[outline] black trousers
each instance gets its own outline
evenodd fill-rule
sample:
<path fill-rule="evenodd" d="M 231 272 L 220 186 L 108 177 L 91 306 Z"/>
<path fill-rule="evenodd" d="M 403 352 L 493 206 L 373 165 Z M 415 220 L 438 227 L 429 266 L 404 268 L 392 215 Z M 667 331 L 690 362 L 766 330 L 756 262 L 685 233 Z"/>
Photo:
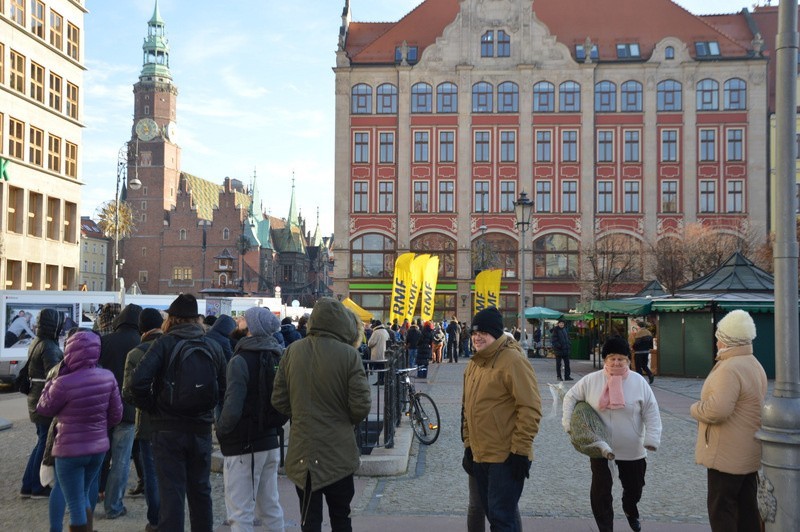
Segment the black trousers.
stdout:
<path fill-rule="evenodd" d="M 350 504 L 354 495 L 354 486 L 353 475 L 348 476 L 334 483 L 312 492 L 310 491 L 311 483 L 310 474 L 307 474 L 306 489 L 302 490 L 296 486 L 296 490 L 300 500 L 301 518 L 301 531 L 306 532 L 321 532 L 323 516 L 322 511 L 322 500 L 323 494 L 328 507 L 330 522 L 332 532 L 352 532 L 350 513 Z"/>
<path fill-rule="evenodd" d="M 708 469 L 708 487 L 707 504 L 710 524 L 713 532 L 759 532 L 761 523 L 757 500 L 757 472 L 741 475 L 724 473 L 713 469 Z"/>
<path fill-rule="evenodd" d="M 613 479 L 611 474 L 610 461 L 603 458 L 591 458 L 592 479 L 590 491 L 591 508 L 597 525 L 600 532 L 613 532 L 613 523 L 614 517 L 612 491 Z M 641 498 L 643 488 L 645 484 L 646 460 L 642 459 L 631 461 L 616 460 L 619 476 L 623 490 L 622 499 L 622 506 L 626 517 L 639 518 L 639 514 L 637 505 Z"/>
<path fill-rule="evenodd" d="M 459 351 L 458 348 L 458 341 L 448 341 L 447 349 L 448 359 L 451 362 L 458 362 Z"/>
<path fill-rule="evenodd" d="M 562 355 L 556 354 L 556 364 L 557 376 L 560 380 L 562 375 L 561 368 L 563 360 L 564 370 L 564 378 L 569 379 L 571 375 L 569 355 Z"/>
<path fill-rule="evenodd" d="M 640 374 L 644 372 L 648 377 L 648 378 L 652 378 L 653 374 L 649 367 L 648 363 L 649 356 L 649 352 L 645 353 L 635 353 L 635 361 L 636 371 Z"/>

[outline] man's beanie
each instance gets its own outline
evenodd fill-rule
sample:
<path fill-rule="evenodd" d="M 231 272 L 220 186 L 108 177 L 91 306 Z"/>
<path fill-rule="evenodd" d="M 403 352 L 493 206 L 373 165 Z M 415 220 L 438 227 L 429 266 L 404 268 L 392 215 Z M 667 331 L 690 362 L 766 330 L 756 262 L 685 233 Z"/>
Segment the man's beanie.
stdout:
<path fill-rule="evenodd" d="M 139 316 L 138 325 L 138 329 L 141 334 L 143 334 L 148 331 L 161 327 L 163 322 L 163 318 L 160 311 L 154 308 L 144 308 Z"/>
<path fill-rule="evenodd" d="M 489 334 L 496 339 L 503 335 L 503 321 L 502 314 L 498 311 L 496 307 L 488 307 L 478 312 L 473 318 L 471 330 L 473 332 L 484 332 Z"/>
<path fill-rule="evenodd" d="M 630 347 L 627 341 L 619 335 L 613 335 L 608 338 L 602 346 L 601 355 L 603 359 L 612 354 L 622 355 L 630 358 L 631 356 Z"/>
<path fill-rule="evenodd" d="M 281 326 L 280 322 L 276 316 L 267 308 L 261 307 L 252 307 L 245 311 L 245 320 L 247 324 L 248 330 L 252 336 L 268 336 L 280 330 Z"/>
<path fill-rule="evenodd" d="M 171 304 L 167 311 L 170 316 L 182 318 L 195 318 L 199 316 L 197 301 L 194 295 L 190 294 L 180 294 Z"/>
<path fill-rule="evenodd" d="M 292 318 L 287 316 L 282 320 L 280 321 L 281 325 L 291 324 L 292 322 Z"/>
<path fill-rule="evenodd" d="M 730 312 L 718 322 L 717 329 L 715 334 L 716 338 L 729 347 L 736 346 L 749 345 L 756 337 L 756 327 L 752 318 L 746 311 L 737 309 Z"/>

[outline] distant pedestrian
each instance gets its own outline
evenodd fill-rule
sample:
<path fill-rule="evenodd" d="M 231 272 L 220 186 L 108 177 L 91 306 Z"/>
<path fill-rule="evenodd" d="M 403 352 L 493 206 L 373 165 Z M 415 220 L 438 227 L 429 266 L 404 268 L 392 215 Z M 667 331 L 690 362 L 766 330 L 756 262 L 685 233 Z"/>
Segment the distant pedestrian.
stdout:
<path fill-rule="evenodd" d="M 447 334 L 448 342 L 447 346 L 448 360 L 449 363 L 457 363 L 459 354 L 459 345 L 461 332 L 461 328 L 457 319 L 456 316 L 453 316 L 447 327 Z"/>
<path fill-rule="evenodd" d="M 421 336 L 421 332 L 415 323 L 411 323 L 409 326 L 405 336 L 405 342 L 408 354 L 408 361 L 409 367 L 415 367 L 417 363 L 417 358 L 418 346 Z"/>
<path fill-rule="evenodd" d="M 653 338 L 652 334 L 644 324 L 639 324 L 639 328 L 634 335 L 634 340 L 632 344 L 635 358 L 635 363 L 636 371 L 641 374 L 643 373 L 647 375 L 650 384 L 654 383 L 654 377 L 652 372 L 649 367 L 649 360 L 650 352 L 654 346 Z"/>
<path fill-rule="evenodd" d="M 233 355 L 233 347 L 230 341 L 230 336 L 237 327 L 236 321 L 230 316 L 226 314 L 222 314 L 215 319 L 213 324 L 206 333 L 206 337 L 216 342 L 221 348 L 227 363 Z"/>
<path fill-rule="evenodd" d="M 302 339 L 302 335 L 298 332 L 290 317 L 285 317 L 281 322 L 280 332 L 284 339 L 284 346 L 287 347 L 295 341 Z"/>
<path fill-rule="evenodd" d="M 443 352 L 445 340 L 445 334 L 439 324 L 437 324 L 433 332 L 432 345 L 432 355 L 433 363 L 441 363 L 443 358 Z"/>
<path fill-rule="evenodd" d="M 570 354 L 571 346 L 565 320 L 559 319 L 556 327 L 552 328 L 551 344 L 555 353 L 557 377 L 558 380 L 572 381 L 570 366 Z M 562 380 L 562 362 L 564 367 L 564 377 Z"/>
<path fill-rule="evenodd" d="M 376 319 L 373 323 L 372 333 L 368 340 L 367 344 L 370 350 L 370 361 L 377 363 L 372 366 L 373 369 L 382 370 L 385 368 L 386 356 L 386 348 L 390 338 L 390 334 L 381 321 Z M 384 371 L 379 371 L 377 380 L 375 384 L 380 385 L 384 385 Z"/>

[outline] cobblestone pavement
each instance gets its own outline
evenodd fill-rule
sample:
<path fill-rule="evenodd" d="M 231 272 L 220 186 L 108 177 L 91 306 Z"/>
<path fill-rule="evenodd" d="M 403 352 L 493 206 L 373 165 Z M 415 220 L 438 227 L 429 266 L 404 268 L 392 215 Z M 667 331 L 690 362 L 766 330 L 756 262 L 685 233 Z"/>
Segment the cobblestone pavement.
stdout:
<path fill-rule="evenodd" d="M 357 478 L 353 507 L 355 530 L 462 530 L 467 506 L 467 482 L 460 465 L 462 450 L 459 427 L 462 378 L 466 360 L 457 364 L 432 364 L 427 381 L 417 381 L 418 389 L 429 393 L 437 403 L 441 416 L 442 432 L 438 441 L 431 446 L 412 443 L 408 472 L 397 477 Z M 648 457 L 647 483 L 640 506 L 644 526 L 653 522 L 661 530 L 669 530 L 672 526 L 707 525 L 705 506 L 705 470 L 693 462 L 696 425 L 687 412 L 689 405 L 699 397 L 702 380 L 657 377 L 653 387 L 660 406 L 664 428 L 660 449 Z M 550 530 L 595 530 L 588 498 L 590 475 L 588 458 L 574 451 L 560 425 L 560 411 L 556 412 L 546 383 L 555 383 L 555 362 L 551 359 L 532 359 L 542 393 L 544 418 L 534 444 L 535 454 L 530 480 L 526 482 L 520 505 L 525 529 Z M 0 416 L 14 422 L 13 428 L 0 432 L 0 523 L 7 525 L 14 523 L 13 530 L 38 532 L 48 530 L 47 501 L 21 500 L 18 495 L 22 471 L 35 438 L 33 426 L 28 420 L 23 396 L 15 393 L 0 394 Z M 125 498 L 128 516 L 111 521 L 102 519 L 102 508 L 98 507 L 95 529 L 102 531 L 142 531 L 145 523 L 144 499 Z M 299 530 L 297 502 L 293 487 L 284 476 L 278 480 L 282 503 L 287 517 L 287 530 Z M 212 473 L 212 491 L 215 521 L 219 531 L 229 530 L 221 524 L 225 515 L 222 475 Z M 594 370 L 590 361 L 572 361 L 574 379 Z M 622 519 L 619 485 L 615 485 L 615 514 Z M 131 486 L 135 480 L 135 473 L 131 472 Z"/>

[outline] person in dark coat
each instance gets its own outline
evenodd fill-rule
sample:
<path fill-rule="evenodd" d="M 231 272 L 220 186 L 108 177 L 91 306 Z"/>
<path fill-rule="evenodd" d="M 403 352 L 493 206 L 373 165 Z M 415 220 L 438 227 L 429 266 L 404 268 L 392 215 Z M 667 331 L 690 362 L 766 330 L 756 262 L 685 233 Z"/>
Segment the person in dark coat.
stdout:
<path fill-rule="evenodd" d="M 419 377 L 427 377 L 427 367 L 432 356 L 433 333 L 433 327 L 430 321 L 426 321 L 422 329 L 420 339 L 417 345 L 417 357 L 416 362 L 418 367 L 422 368 L 422 372 L 417 371 Z"/>
<path fill-rule="evenodd" d="M 222 349 L 226 359 L 226 362 L 230 360 L 233 355 L 233 347 L 230 341 L 230 335 L 237 327 L 236 321 L 231 317 L 225 314 L 221 314 L 215 321 L 206 334 L 206 337 L 215 341 Z"/>
<path fill-rule="evenodd" d="M 307 334 L 307 323 L 309 318 L 309 314 L 305 314 L 299 318 L 297 327 L 297 331 L 300 333 L 303 338 L 305 338 Z"/>
<path fill-rule="evenodd" d="M 562 379 L 561 367 L 563 361 L 564 369 L 564 380 L 569 381 L 574 380 L 571 378 L 570 363 L 570 350 L 571 346 L 568 333 L 565 327 L 566 323 L 562 318 L 552 330 L 551 344 L 555 352 L 556 360 L 557 378 L 560 382 Z"/>
<path fill-rule="evenodd" d="M 111 444 L 104 466 L 108 467 L 105 488 L 104 508 L 107 519 L 114 519 L 128 513 L 123 501 L 127 486 L 132 448 L 135 435 L 135 407 L 131 404 L 123 402 L 123 413 L 121 422 L 114 427 L 110 435 Z M 140 334 L 138 328 L 139 318 L 142 308 L 135 304 L 128 304 L 113 321 L 113 332 L 107 334 L 101 338 L 100 359 L 100 366 L 112 372 L 118 384 L 118 390 L 121 394 L 124 377 L 124 368 L 128 352 L 140 343 Z"/>
<path fill-rule="evenodd" d="M 405 341 L 409 358 L 408 362 L 410 367 L 416 366 L 417 362 L 418 345 L 421 338 L 421 332 L 415 323 L 412 323 L 409 327 L 406 333 Z"/>
<path fill-rule="evenodd" d="M 285 317 L 281 322 L 280 332 L 284 339 L 284 346 L 287 347 L 293 342 L 302 339 L 303 336 L 298 332 L 292 321 L 290 317 Z"/>
<path fill-rule="evenodd" d="M 46 444 L 47 434 L 53 418 L 37 413 L 36 408 L 44 387 L 46 376 L 63 358 L 63 353 L 58 343 L 58 339 L 62 330 L 64 317 L 62 313 L 50 308 L 45 308 L 39 313 L 37 323 L 36 336 L 28 348 L 28 373 L 31 385 L 27 400 L 30 419 L 36 425 L 37 441 L 30 455 L 22 480 L 21 497 L 26 498 L 31 497 L 35 498 L 48 497 L 51 488 L 42 486 L 39 479 L 39 471 Z"/>
<path fill-rule="evenodd" d="M 461 333 L 461 328 L 455 315 L 452 319 L 449 323 L 446 330 L 447 334 L 447 347 L 448 361 L 449 363 L 458 362 L 460 337 Z"/>

